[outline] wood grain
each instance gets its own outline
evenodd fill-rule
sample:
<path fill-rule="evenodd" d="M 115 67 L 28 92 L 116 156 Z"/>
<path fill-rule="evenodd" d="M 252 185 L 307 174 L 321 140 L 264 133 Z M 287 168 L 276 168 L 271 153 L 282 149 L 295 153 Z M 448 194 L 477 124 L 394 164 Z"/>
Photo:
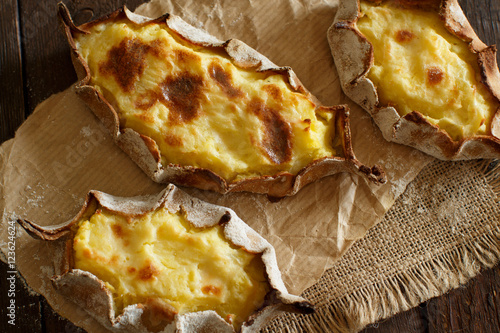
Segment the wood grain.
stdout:
<path fill-rule="evenodd" d="M 387 333 L 398 332 L 431 333 L 472 332 L 500 332 L 500 265 L 492 269 L 486 270 L 464 285 L 440 297 L 434 298 L 415 308 L 399 314 L 391 318 L 369 326 L 361 333 Z"/>
<path fill-rule="evenodd" d="M 22 64 L 18 4 L 16 0 L 0 0 L 0 39 L 1 43 L 0 62 L 0 92 L 1 96 L 0 101 L 0 143 L 13 137 L 16 130 L 25 119 L 25 115 L 23 91 Z"/>

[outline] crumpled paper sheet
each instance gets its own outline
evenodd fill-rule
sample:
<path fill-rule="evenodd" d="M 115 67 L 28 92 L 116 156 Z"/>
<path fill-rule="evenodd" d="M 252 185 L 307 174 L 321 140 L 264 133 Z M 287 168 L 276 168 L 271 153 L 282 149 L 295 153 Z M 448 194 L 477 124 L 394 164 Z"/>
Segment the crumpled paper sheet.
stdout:
<path fill-rule="evenodd" d="M 326 32 L 333 20 L 338 1 L 259 0 L 245 1 L 155 0 L 138 8 L 137 12 L 152 18 L 167 12 L 178 15 L 193 25 L 204 29 L 221 39 L 237 38 L 242 40 L 265 55 L 276 64 L 291 66 L 308 89 L 326 105 L 350 104 L 354 150 L 359 160 L 368 165 L 379 164 L 383 166 L 389 179 L 387 184 L 380 186 L 369 184 L 358 176 L 345 173 L 327 177 L 302 189 L 298 194 L 275 203 L 269 201 L 266 196 L 247 193 L 238 193 L 226 195 L 186 188 L 187 192 L 203 200 L 232 208 L 241 218 L 274 245 L 284 280 L 290 292 L 298 294 L 316 282 L 324 271 L 343 254 L 354 241 L 364 236 L 367 230 L 377 223 L 409 183 L 432 158 L 424 155 L 410 148 L 385 141 L 367 113 L 343 96 L 326 37 Z M 58 224 L 71 218 L 78 212 L 88 191 L 94 189 L 121 196 L 132 196 L 159 192 L 165 186 L 154 183 L 115 145 L 103 126 L 70 88 L 44 101 L 19 129 L 14 140 L 4 143 L 0 148 L 0 176 L 1 192 L 0 207 L 4 219 L 0 227 L 0 248 L 6 253 L 7 220 L 17 217 L 26 218 L 42 225 Z M 16 268 L 35 291 L 43 294 L 55 310 L 75 323 L 92 332 L 106 331 L 84 312 L 55 292 L 49 279 L 54 273 L 54 263 L 61 255 L 42 242 L 31 239 L 26 233 L 18 228 L 16 246 Z"/>

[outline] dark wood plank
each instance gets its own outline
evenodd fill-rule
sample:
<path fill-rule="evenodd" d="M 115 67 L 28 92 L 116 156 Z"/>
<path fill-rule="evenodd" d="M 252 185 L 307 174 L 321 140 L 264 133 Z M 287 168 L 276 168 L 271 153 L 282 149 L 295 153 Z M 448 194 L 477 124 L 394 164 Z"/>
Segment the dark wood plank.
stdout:
<path fill-rule="evenodd" d="M 380 333 L 403 332 L 420 333 L 418 332 L 441 333 L 459 332 L 463 333 L 490 332 L 500 332 L 500 312 L 500 265 L 494 268 L 486 270 L 464 285 L 440 297 L 434 298 L 416 308 L 406 311 L 386 320 L 369 326 L 361 333 Z"/>
<path fill-rule="evenodd" d="M 42 305 L 41 313 L 44 320 L 44 324 L 43 331 L 48 333 L 52 332 L 57 333 L 55 332 L 74 333 L 83 333 L 87 332 L 83 329 L 74 325 L 73 323 L 64 318 L 60 316 L 48 305 L 45 300 Z"/>
<path fill-rule="evenodd" d="M 7 266 L 8 265 L 0 261 L 0 287 L 2 294 L 0 298 L 0 332 L 42 332 L 42 318 L 40 308 L 40 296 L 31 294 L 22 278 L 18 275 L 11 273 L 12 268 Z M 11 310 L 11 301 L 13 301 L 15 309 Z M 12 282 L 15 288 L 10 287 Z M 9 323 L 13 318 L 13 322 Z M 12 293 L 12 288 L 15 291 Z"/>
<path fill-rule="evenodd" d="M 426 304 L 423 304 L 417 307 L 380 322 L 370 325 L 361 332 L 364 333 L 389 333 L 398 332 L 424 333 L 428 331 Z"/>
<path fill-rule="evenodd" d="M 464 286 L 454 290 L 444 296 L 430 300 L 427 306 L 429 322 L 429 332 L 500 332 L 499 314 L 500 296 L 499 292 L 500 282 L 500 265 L 492 269 L 486 270 L 477 276 Z"/>
<path fill-rule="evenodd" d="M 24 119 L 24 106 L 23 89 L 22 64 L 20 43 L 18 5 L 17 0 L 2 0 L 0 3 L 0 39 L 1 43 L 0 54 L 0 92 L 2 96 L 0 100 L 0 143 L 13 137 L 16 130 Z"/>

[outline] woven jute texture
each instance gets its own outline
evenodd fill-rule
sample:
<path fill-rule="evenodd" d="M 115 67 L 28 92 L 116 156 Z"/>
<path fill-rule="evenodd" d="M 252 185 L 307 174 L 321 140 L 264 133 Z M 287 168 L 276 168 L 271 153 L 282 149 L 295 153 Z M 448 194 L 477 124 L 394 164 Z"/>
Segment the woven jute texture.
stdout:
<path fill-rule="evenodd" d="M 379 224 L 370 230 L 365 237 L 355 243 L 335 265 L 323 275 L 319 282 L 305 291 L 302 295 L 318 306 L 315 315 L 305 316 L 289 314 L 277 318 L 266 328 L 266 332 L 286 331 L 291 332 L 355 332 L 370 324 L 411 308 L 433 297 L 441 295 L 474 277 L 481 269 L 494 266 L 500 258 L 500 203 L 498 197 L 500 190 L 500 163 L 495 160 L 483 161 L 451 162 L 436 161 L 424 169 L 418 177 L 412 182 Z"/>

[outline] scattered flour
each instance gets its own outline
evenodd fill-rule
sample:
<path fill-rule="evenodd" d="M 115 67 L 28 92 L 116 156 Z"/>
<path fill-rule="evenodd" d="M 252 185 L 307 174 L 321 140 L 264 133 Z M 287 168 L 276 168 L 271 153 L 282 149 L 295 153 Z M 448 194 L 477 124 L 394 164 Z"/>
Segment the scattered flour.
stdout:
<path fill-rule="evenodd" d="M 86 127 L 82 127 L 80 131 L 81 132 L 79 133 L 85 137 L 90 137 L 93 133 L 93 131 L 90 126 L 84 126 Z"/>

